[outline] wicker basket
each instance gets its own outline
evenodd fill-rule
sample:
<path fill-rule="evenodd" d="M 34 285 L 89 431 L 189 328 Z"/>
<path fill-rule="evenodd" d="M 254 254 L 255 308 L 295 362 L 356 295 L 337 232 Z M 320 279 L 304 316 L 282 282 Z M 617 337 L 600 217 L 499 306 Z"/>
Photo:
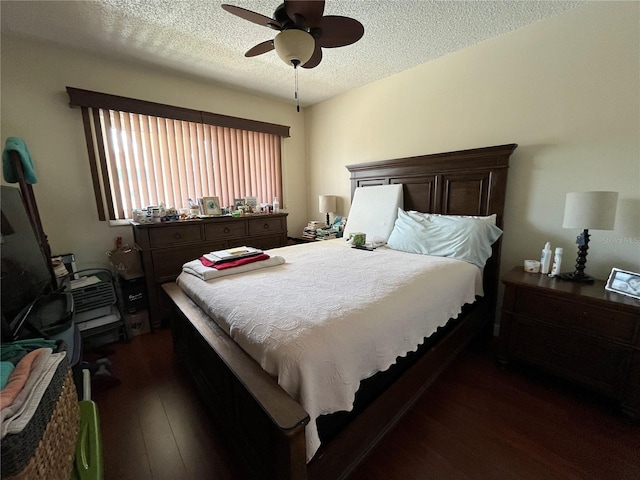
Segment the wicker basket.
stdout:
<path fill-rule="evenodd" d="M 1 450 L 2 462 L 2 479 L 15 480 L 69 480 L 73 465 L 80 415 L 76 390 L 71 371 L 66 358 L 58 367 L 33 416 L 22 432 L 8 435 L 2 440 Z"/>

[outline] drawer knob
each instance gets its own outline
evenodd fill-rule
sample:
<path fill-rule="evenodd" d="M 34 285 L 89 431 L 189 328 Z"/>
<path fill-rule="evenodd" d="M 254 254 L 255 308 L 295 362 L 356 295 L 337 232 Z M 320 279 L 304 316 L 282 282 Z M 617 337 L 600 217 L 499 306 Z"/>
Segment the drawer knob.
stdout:
<path fill-rule="evenodd" d="M 230 233 L 230 231 L 229 227 L 226 227 L 225 225 L 223 232 L 224 233 Z"/>
<path fill-rule="evenodd" d="M 174 233 L 173 237 L 175 240 L 179 240 L 182 236 L 179 232 L 175 232 L 177 233 Z"/>
<path fill-rule="evenodd" d="M 265 225 L 264 223 L 263 227 L 265 230 L 269 229 L 269 224 L 265 222 Z"/>

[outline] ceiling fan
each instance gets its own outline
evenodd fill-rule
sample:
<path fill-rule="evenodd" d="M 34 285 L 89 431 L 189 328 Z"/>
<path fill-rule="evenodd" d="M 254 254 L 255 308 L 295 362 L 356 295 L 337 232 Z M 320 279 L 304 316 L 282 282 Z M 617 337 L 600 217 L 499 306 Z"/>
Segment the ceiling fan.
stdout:
<path fill-rule="evenodd" d="M 277 7 L 272 18 L 233 5 L 223 4 L 222 8 L 228 12 L 254 23 L 271 28 L 279 32 L 274 39 L 262 42 L 249 49 L 245 54 L 246 58 L 266 53 L 275 49 L 280 58 L 289 65 L 298 66 L 308 69 L 316 67 L 322 61 L 322 48 L 331 48 L 340 47 L 352 44 L 359 40 L 364 34 L 364 27 L 360 22 L 352 18 L 341 16 L 323 16 L 325 0 L 285 0 L 282 4 Z"/>

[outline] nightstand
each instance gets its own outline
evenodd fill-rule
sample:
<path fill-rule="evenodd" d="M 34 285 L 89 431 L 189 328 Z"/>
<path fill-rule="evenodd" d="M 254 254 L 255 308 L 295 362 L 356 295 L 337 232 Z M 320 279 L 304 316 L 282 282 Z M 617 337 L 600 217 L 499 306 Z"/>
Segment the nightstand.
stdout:
<path fill-rule="evenodd" d="M 510 271 L 502 280 L 505 286 L 498 344 L 498 362 L 505 366 L 511 360 L 526 362 L 567 380 L 578 383 L 616 400 L 624 414 L 635 420 L 640 420 L 640 300 L 604 290 L 605 281 L 596 280 L 592 285 L 565 281 L 540 274 L 526 273 L 521 266 Z"/>

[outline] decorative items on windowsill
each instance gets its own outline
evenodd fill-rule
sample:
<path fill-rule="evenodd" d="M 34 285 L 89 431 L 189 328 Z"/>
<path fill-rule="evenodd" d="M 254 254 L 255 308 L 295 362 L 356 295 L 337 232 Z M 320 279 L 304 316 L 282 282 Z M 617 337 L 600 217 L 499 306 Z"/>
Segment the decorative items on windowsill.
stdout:
<path fill-rule="evenodd" d="M 208 217 L 229 216 L 240 217 L 238 216 L 268 214 L 276 211 L 273 205 L 266 203 L 259 203 L 257 197 L 246 197 L 242 199 L 236 199 L 233 206 L 225 207 L 220 207 L 218 197 L 203 197 L 196 200 L 188 199 L 188 208 L 183 208 L 179 210 L 173 207 L 165 207 L 164 203 L 157 205 L 150 205 L 145 208 L 133 210 L 133 222 L 140 223 L 160 223 L 170 221 L 174 221 L 189 220 Z"/>

